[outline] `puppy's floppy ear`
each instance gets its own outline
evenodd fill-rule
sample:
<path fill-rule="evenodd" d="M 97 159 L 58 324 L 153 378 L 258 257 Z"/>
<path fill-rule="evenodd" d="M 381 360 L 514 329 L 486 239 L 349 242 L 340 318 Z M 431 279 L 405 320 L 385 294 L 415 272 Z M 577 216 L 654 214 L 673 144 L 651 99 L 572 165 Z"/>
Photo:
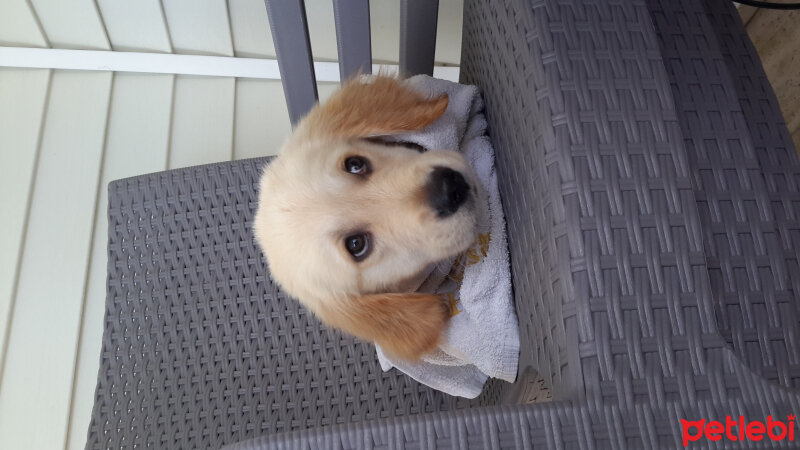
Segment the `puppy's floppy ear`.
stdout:
<path fill-rule="evenodd" d="M 414 293 L 387 293 L 385 294 L 372 294 L 349 299 L 346 307 L 338 310 L 335 314 L 325 314 L 324 320 L 360 338 L 378 343 L 386 354 L 410 361 L 418 360 L 423 354 L 436 348 L 445 325 L 450 316 L 449 306 L 438 296 L 432 294 Z"/>
<path fill-rule="evenodd" d="M 446 94 L 430 99 L 402 84 L 397 78 L 380 75 L 365 81 L 357 79 L 350 80 L 325 103 L 314 108 L 300 126 L 306 128 L 306 132 L 316 135 L 342 137 L 364 137 L 419 130 L 432 123 L 444 113 L 448 105 L 448 98 Z"/>

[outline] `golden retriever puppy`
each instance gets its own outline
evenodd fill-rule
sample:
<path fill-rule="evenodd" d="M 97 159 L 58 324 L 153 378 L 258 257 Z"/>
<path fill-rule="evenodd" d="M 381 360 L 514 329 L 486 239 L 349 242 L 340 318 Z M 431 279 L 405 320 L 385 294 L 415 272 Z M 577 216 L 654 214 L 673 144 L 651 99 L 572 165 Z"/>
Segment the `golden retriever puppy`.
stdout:
<path fill-rule="evenodd" d="M 285 290 L 317 315 L 324 322 L 366 340 L 377 342 L 387 354 L 412 361 L 435 348 L 450 315 L 449 307 L 438 295 L 414 292 L 430 272 L 435 263 L 455 257 L 469 248 L 476 238 L 475 197 L 480 187 L 462 155 L 453 150 L 421 151 L 376 139 L 423 129 L 447 110 L 448 96 L 426 98 L 393 77 L 379 76 L 367 80 L 347 82 L 326 104 L 316 106 L 297 126 L 274 161 L 265 169 L 260 184 L 259 204 L 254 223 L 254 234 L 267 259 L 272 276 Z"/>

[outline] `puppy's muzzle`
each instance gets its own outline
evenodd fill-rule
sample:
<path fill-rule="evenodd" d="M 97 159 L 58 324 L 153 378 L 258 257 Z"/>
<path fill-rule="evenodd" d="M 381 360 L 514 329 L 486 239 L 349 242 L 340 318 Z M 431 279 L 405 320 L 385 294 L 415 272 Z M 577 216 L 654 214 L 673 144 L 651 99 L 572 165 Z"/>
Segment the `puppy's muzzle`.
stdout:
<path fill-rule="evenodd" d="M 433 169 L 428 178 L 427 187 L 428 197 L 430 205 L 441 219 L 453 214 L 465 203 L 469 195 L 470 186 L 462 174 L 459 172 L 449 168 L 438 166 Z"/>

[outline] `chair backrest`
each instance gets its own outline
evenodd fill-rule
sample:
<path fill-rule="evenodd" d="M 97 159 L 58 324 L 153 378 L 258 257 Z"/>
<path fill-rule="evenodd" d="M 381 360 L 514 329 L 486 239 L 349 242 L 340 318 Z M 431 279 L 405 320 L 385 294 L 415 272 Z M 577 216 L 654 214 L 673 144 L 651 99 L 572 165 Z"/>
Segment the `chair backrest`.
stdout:
<path fill-rule="evenodd" d="M 304 0 L 265 0 L 267 10 L 291 123 L 296 124 L 317 102 L 318 96 Z M 405 76 L 420 74 L 433 74 L 438 8 L 438 0 L 400 0 L 400 73 Z M 372 73 L 369 0 L 333 0 L 339 59 L 340 79 L 345 80 L 357 73 Z"/>

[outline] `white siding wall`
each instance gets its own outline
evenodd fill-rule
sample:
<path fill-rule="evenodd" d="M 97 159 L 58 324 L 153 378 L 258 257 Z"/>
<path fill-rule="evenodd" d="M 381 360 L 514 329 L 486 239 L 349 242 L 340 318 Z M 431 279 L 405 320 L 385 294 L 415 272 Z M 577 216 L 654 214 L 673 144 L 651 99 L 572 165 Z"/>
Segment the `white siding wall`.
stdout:
<path fill-rule="evenodd" d="M 101 345 L 105 295 L 107 222 L 107 184 L 112 180 L 172 168 L 276 153 L 290 129 L 280 81 L 237 78 L 0 68 L 0 208 L 3 212 L 3 227 L 0 236 L 0 449 L 83 449 L 89 424 Z M 0 0 L 0 46 L 84 49 L 275 58 L 263 0 Z M 399 41 L 399 3 L 395 0 L 372 0 L 373 57 L 377 62 L 397 63 Z M 305 0 L 315 60 L 337 60 L 331 0 Z M 462 0 L 441 0 L 437 62 L 459 64 Z M 336 84 L 320 83 L 318 92 L 323 100 L 335 90 Z"/>
<path fill-rule="evenodd" d="M 22 251 L 26 233 L 30 201 L 38 159 L 40 138 L 50 80 L 50 70 L 0 69 L 0 204 L 4 213 L 3 229 L 0 235 L 0 383 L 4 369 L 3 351 L 7 349 L 6 340 L 10 329 Z M 14 104 L 14 109 L 7 106 Z"/>
<path fill-rule="evenodd" d="M 45 123 L 31 195 L 25 242 L 21 253 L 13 314 L 9 329 L 0 397 L 0 448 L 55 448 L 63 446 L 72 395 L 72 382 L 92 235 L 112 75 L 107 73 L 54 72 L 49 101 L 44 118 Z"/>

